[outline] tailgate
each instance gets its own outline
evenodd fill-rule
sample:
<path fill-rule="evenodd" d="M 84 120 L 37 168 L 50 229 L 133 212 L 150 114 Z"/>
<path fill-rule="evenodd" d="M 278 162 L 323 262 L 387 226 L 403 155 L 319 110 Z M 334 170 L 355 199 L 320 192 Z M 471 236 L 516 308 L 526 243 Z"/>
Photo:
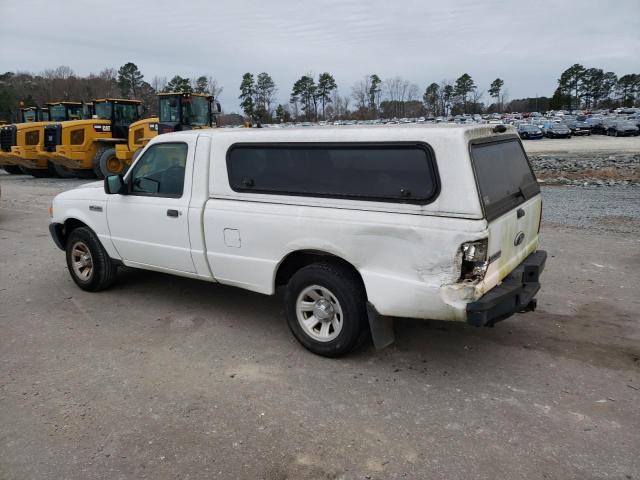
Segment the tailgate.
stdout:
<path fill-rule="evenodd" d="M 471 142 L 470 151 L 481 201 L 488 224 L 488 252 L 490 263 L 483 282 L 483 290 L 487 291 L 495 286 L 537 248 L 542 204 L 539 186 L 519 139 L 514 136 L 476 140 Z"/>

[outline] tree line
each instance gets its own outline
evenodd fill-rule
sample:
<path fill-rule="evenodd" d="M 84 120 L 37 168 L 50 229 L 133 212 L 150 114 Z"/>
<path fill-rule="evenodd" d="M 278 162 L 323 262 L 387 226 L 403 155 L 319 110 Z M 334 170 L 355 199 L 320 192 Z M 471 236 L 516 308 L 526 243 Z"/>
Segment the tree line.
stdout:
<path fill-rule="evenodd" d="M 558 80 L 556 89 L 551 97 L 541 96 L 509 100 L 504 80 L 496 78 L 484 89 L 476 84 L 470 74 L 464 72 L 456 79 L 430 83 L 423 87 L 399 76 L 383 79 L 376 73 L 366 75 L 356 82 L 344 94 L 339 88 L 333 75 L 327 71 L 315 76 L 309 73 L 302 76 L 293 83 L 286 102 L 278 102 L 278 88 L 271 75 L 266 72 L 255 74 L 248 72 L 243 75 L 240 86 L 240 107 L 246 116 L 263 123 L 297 120 L 315 121 L 325 119 L 366 119 L 429 116 L 443 116 L 478 113 L 544 111 L 551 109 L 607 109 L 640 104 L 640 74 L 626 74 L 621 76 L 595 68 L 575 64 L 563 71 Z M 62 66 L 35 74 L 24 72 L 7 72 L 0 75 L 0 120 L 16 121 L 18 106 L 34 106 L 57 100 L 88 101 L 95 98 L 122 97 L 141 100 L 149 116 L 157 114 L 156 93 L 171 91 L 207 93 L 217 97 L 223 91 L 217 80 L 208 74 L 192 78 L 176 75 L 171 78 L 156 76 L 147 81 L 135 63 L 129 62 L 118 68 L 106 68 L 96 74 L 78 76 L 69 66 Z"/>
<path fill-rule="evenodd" d="M 563 72 L 558 80 L 558 87 L 552 97 L 533 97 L 508 101 L 508 95 L 504 80 L 497 78 L 490 83 L 486 90 L 481 90 L 469 74 L 465 72 L 456 79 L 430 83 L 422 92 L 418 85 L 398 76 L 382 80 L 376 73 L 367 75 L 353 85 L 348 95 L 341 95 L 333 75 L 327 72 L 322 73 L 316 78 L 311 74 L 304 75 L 293 83 L 288 103 L 275 103 L 275 97 L 278 90 L 271 76 L 265 72 L 258 74 L 255 80 L 253 73 L 244 73 L 240 87 L 241 108 L 246 116 L 261 122 L 301 120 L 314 121 L 325 119 L 366 119 L 429 116 L 435 117 L 464 114 L 545 111 L 551 109 L 608 109 L 624 106 L 628 107 L 640 104 L 640 74 L 629 74 L 618 77 L 615 73 L 596 68 L 586 68 L 576 64 Z M 489 100 L 488 104 L 482 101 L 486 94 Z"/>
<path fill-rule="evenodd" d="M 216 79 L 208 75 L 203 75 L 193 78 L 189 78 L 176 75 L 167 81 L 167 77 L 156 76 L 147 81 L 135 63 L 129 62 L 118 68 L 105 68 L 97 74 L 90 74 L 86 76 L 78 76 L 69 66 L 61 66 L 54 69 L 48 69 L 38 74 L 23 72 L 7 72 L 0 75 L 0 119 L 7 121 L 18 121 L 17 113 L 20 106 L 42 106 L 49 101 L 90 101 L 94 99 L 119 97 L 141 100 L 147 115 L 156 115 L 158 104 L 156 94 L 160 92 L 198 92 L 218 96 L 222 90 Z"/>

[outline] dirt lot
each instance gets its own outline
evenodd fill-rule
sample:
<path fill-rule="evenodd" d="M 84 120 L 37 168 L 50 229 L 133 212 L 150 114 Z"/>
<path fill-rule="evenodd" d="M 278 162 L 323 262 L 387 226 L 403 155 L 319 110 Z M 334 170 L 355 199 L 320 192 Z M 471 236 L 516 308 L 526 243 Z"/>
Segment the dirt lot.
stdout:
<path fill-rule="evenodd" d="M 591 136 L 573 137 L 570 139 L 549 139 L 545 138 L 537 140 L 523 140 L 525 148 L 529 154 L 548 153 L 567 153 L 612 152 L 617 154 L 626 153 L 636 153 L 640 152 L 640 136 L 632 137 L 612 137 L 601 135 L 589 135 Z"/>
<path fill-rule="evenodd" d="M 445 322 L 397 320 L 397 343 L 379 353 L 369 346 L 342 360 L 321 359 L 301 349 L 287 330 L 279 300 L 239 290 L 150 272 L 122 270 L 115 288 L 95 295 L 77 290 L 66 271 L 64 256 L 49 239 L 47 207 L 53 195 L 80 182 L 43 180 L 0 174 L 2 193 L 0 217 L 0 479 L 194 479 L 207 478 L 254 479 L 516 479 L 640 479 L 640 242 L 638 238 L 640 188 L 545 187 L 545 216 L 542 245 L 550 255 L 537 312 L 516 316 L 490 329 Z"/>

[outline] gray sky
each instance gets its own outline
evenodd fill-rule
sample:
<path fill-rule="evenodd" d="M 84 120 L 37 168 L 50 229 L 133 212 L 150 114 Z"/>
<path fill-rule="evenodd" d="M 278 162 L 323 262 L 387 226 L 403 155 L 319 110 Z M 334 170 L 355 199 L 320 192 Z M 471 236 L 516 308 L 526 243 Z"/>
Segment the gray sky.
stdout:
<path fill-rule="evenodd" d="M 348 94 L 354 82 L 366 74 L 377 73 L 382 79 L 399 75 L 419 85 L 422 92 L 429 82 L 456 78 L 467 71 L 483 91 L 495 77 L 503 78 L 510 98 L 552 94 L 560 72 L 575 62 L 623 74 L 640 72 L 640 0 L 457 0 L 424 1 L 412 0 L 349 0 L 283 1 L 235 0 L 226 2 L 197 0 L 139 2 L 116 0 L 99 1 L 79 0 L 0 0 L 0 70 L 39 72 L 60 65 L 68 65 L 79 75 L 98 72 L 106 66 L 118 67 L 130 60 L 137 64 L 149 82 L 153 76 L 181 76 L 214 75 L 225 89 L 220 99 L 226 112 L 237 109 L 240 78 L 245 71 L 270 73 L 279 87 L 278 101 L 287 102 L 293 82 L 303 74 L 328 71 L 334 75 L 342 94 Z"/>

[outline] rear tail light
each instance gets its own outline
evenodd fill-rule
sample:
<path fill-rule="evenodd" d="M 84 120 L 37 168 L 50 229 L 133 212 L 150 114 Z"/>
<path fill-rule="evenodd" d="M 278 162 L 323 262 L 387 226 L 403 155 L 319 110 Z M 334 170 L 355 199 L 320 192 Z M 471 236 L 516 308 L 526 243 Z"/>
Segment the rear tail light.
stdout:
<path fill-rule="evenodd" d="M 462 259 L 460 281 L 469 280 L 481 280 L 483 279 L 488 267 L 488 239 L 481 239 L 481 240 L 465 243 L 461 245 Z"/>

